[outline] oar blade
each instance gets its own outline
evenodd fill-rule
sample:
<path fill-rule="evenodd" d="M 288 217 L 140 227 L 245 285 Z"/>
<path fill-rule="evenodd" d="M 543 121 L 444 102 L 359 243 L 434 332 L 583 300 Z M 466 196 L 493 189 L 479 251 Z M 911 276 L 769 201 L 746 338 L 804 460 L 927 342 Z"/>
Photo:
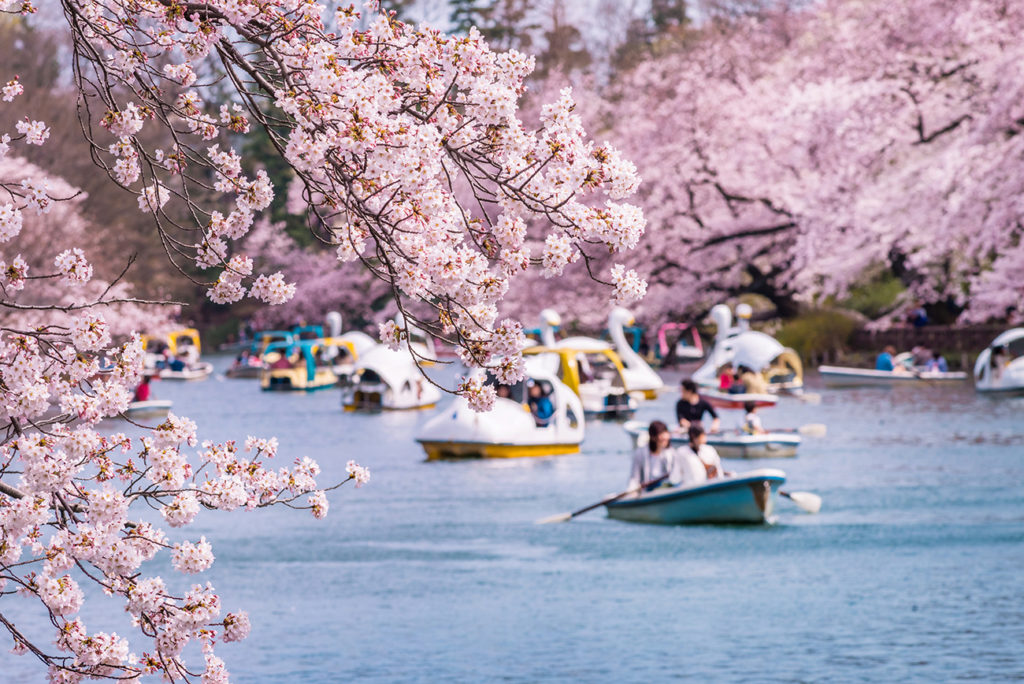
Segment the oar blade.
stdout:
<path fill-rule="evenodd" d="M 539 525 L 565 522 L 573 518 L 572 513 L 561 513 L 536 520 L 535 524 Z"/>
<path fill-rule="evenodd" d="M 806 512 L 811 514 L 815 514 L 819 512 L 822 505 L 822 501 L 821 497 L 810 492 L 801 492 L 787 492 L 783 494 L 795 503 L 799 507 Z"/>
<path fill-rule="evenodd" d="M 827 426 L 824 424 L 818 423 L 802 425 L 798 430 L 801 435 L 804 435 L 816 437 L 824 437 L 827 432 Z"/>

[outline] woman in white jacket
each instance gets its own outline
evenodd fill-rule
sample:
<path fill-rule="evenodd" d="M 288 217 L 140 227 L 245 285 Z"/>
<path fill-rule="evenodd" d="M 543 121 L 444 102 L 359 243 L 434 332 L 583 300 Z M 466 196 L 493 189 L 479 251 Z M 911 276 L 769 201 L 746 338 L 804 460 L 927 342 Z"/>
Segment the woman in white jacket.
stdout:
<path fill-rule="evenodd" d="M 649 440 L 646 445 L 638 447 L 634 453 L 628 488 L 632 490 L 637 489 L 643 484 L 667 475 L 666 479 L 654 485 L 647 486 L 647 491 L 665 483 L 674 485 L 680 483 L 683 478 L 677 459 L 677 451 L 670 446 L 671 434 L 666 424 L 661 421 L 652 421 L 648 429 Z"/>

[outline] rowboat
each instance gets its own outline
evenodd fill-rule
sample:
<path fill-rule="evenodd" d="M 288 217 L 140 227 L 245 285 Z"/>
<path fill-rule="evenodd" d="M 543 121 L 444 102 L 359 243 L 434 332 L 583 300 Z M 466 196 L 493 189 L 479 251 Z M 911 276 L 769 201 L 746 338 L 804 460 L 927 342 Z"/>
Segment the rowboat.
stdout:
<path fill-rule="evenodd" d="M 967 378 L 967 374 L 963 372 L 945 372 L 937 371 L 901 370 L 892 371 L 846 367 L 824 365 L 817 368 L 825 385 L 831 387 L 886 386 L 904 385 L 925 382 L 935 383 L 944 382 L 964 382 Z"/>
<path fill-rule="evenodd" d="M 134 401 L 130 403 L 128 408 L 124 411 L 124 415 L 128 418 L 135 420 L 145 418 L 162 418 L 167 416 L 172 406 L 172 400 L 148 400 L 146 401 Z"/>
<path fill-rule="evenodd" d="M 577 453 L 584 436 L 583 408 L 578 397 L 553 375 L 541 372 L 528 373 L 528 382 L 540 387 L 542 395 L 549 398 L 554 412 L 543 426 L 538 425 L 528 405 L 528 389 L 526 381 L 508 387 L 508 397 L 497 397 L 491 411 L 481 413 L 472 409 L 464 398 L 456 398 L 448 408 L 439 412 L 422 427 L 416 437 L 430 460 L 460 458 L 501 458 L 543 456 Z"/>
<path fill-rule="evenodd" d="M 626 521 L 661 524 L 691 524 L 714 523 L 737 524 L 761 524 L 773 522 L 774 494 L 785 481 L 785 472 L 775 469 L 759 469 L 732 476 L 713 480 L 695 485 L 659 488 L 630 498 L 625 498 L 606 504 L 608 518 Z"/>
<path fill-rule="evenodd" d="M 189 381 L 203 380 L 209 377 L 213 370 L 213 365 L 208 362 L 198 362 L 179 370 L 172 370 L 169 368 L 160 369 L 157 373 L 162 380 Z"/>
<path fill-rule="evenodd" d="M 773 431 L 760 434 L 751 434 L 740 431 L 711 433 L 707 434 L 707 443 L 716 449 L 722 458 L 741 459 L 768 458 L 782 458 L 795 457 L 803 439 L 797 431 Z M 647 432 L 648 424 L 641 421 L 627 421 L 623 427 L 633 440 L 634 447 L 646 444 L 648 440 Z M 689 437 L 681 433 L 674 433 L 671 438 L 671 444 L 675 446 L 687 446 Z"/>
<path fill-rule="evenodd" d="M 716 408 L 731 409 L 744 409 L 747 402 L 753 402 L 758 407 L 772 407 L 777 404 L 778 398 L 775 394 L 751 393 L 730 393 L 713 389 L 701 388 L 699 394 Z"/>

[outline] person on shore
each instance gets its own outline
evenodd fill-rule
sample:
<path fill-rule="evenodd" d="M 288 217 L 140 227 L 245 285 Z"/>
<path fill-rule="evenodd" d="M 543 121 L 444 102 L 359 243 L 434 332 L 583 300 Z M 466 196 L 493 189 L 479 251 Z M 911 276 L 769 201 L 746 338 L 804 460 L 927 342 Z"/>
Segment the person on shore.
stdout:
<path fill-rule="evenodd" d="M 887 345 L 876 359 L 875 370 L 891 372 L 895 370 L 895 363 L 894 359 L 896 352 L 895 348 L 891 345 Z"/>
<path fill-rule="evenodd" d="M 649 424 L 648 431 L 648 441 L 646 445 L 639 446 L 634 452 L 628 486 L 628 490 L 638 490 L 641 485 L 666 475 L 665 480 L 646 487 L 646 492 L 665 484 L 676 485 L 683 481 L 684 475 L 678 462 L 676 449 L 671 447 L 671 434 L 665 422 L 655 420 Z"/>
<path fill-rule="evenodd" d="M 676 405 L 676 415 L 679 428 L 684 430 L 689 429 L 693 423 L 701 423 L 705 415 L 710 415 L 712 419 L 711 432 L 717 432 L 720 428 L 720 420 L 717 413 L 707 400 L 703 399 L 698 393 L 696 383 L 691 379 L 686 379 L 681 382 L 681 398 Z"/>
<path fill-rule="evenodd" d="M 724 477 L 732 474 L 723 470 L 719 454 L 713 447 L 707 444 L 707 437 L 703 425 L 695 424 L 688 429 L 689 445 L 689 450 L 704 467 L 706 480 L 710 480 Z"/>
<path fill-rule="evenodd" d="M 745 433 L 754 435 L 767 433 L 763 426 L 760 417 L 757 413 L 757 406 L 756 402 L 750 401 L 744 402 L 744 408 L 746 412 L 742 429 Z"/>
<path fill-rule="evenodd" d="M 530 410 L 534 417 L 535 423 L 537 427 L 547 427 L 550 423 L 555 411 L 553 404 L 548 396 L 544 394 L 543 388 L 538 383 L 530 381 L 529 386 L 529 394 L 528 403 Z"/>
<path fill-rule="evenodd" d="M 136 387 L 133 398 L 133 402 L 140 402 L 149 401 L 151 396 L 151 388 L 150 384 L 151 378 L 148 374 L 144 374 L 141 379 L 140 384 Z"/>

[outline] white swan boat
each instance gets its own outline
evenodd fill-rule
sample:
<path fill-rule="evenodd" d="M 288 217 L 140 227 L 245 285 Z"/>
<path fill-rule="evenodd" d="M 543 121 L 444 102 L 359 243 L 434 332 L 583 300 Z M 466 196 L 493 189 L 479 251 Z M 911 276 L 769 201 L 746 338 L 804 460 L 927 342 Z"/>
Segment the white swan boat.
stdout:
<path fill-rule="evenodd" d="M 705 362 L 692 376 L 694 381 L 705 387 L 717 387 L 719 370 L 725 367 L 737 368 L 744 366 L 761 375 L 767 384 L 768 391 L 800 391 L 803 386 L 803 367 L 799 357 L 792 349 L 786 348 L 769 335 L 748 329 L 751 312 L 749 305 L 742 304 L 737 307 L 739 325 L 732 327 L 732 313 L 728 306 L 719 304 L 712 308 L 710 314 L 717 327 L 714 347 L 708 354 Z"/>
<path fill-rule="evenodd" d="M 967 374 L 963 372 L 947 372 L 918 370 L 905 368 L 892 371 L 823 365 L 818 367 L 818 371 L 824 383 L 828 387 L 896 386 L 915 384 L 925 382 L 935 383 L 956 382 L 964 382 L 967 378 Z"/>
<path fill-rule="evenodd" d="M 440 389 L 428 381 L 405 345 L 394 351 L 383 344 L 378 344 L 362 355 L 356 363 L 351 382 L 342 392 L 342 403 L 345 411 L 366 410 L 407 410 L 433 408 L 442 397 Z"/>
<path fill-rule="evenodd" d="M 976 388 L 979 392 L 1013 394 L 1024 393 L 1024 328 L 1014 328 L 1001 333 L 978 357 L 973 371 Z"/>
<path fill-rule="evenodd" d="M 558 341 L 554 340 L 554 326 L 561 324 L 558 314 L 549 308 L 541 312 L 541 336 L 542 344 L 528 347 L 523 352 L 528 373 L 543 372 L 557 377 L 580 398 L 585 413 L 588 417 L 607 418 L 628 417 L 636 411 L 638 401 L 627 392 L 623 364 L 615 350 L 605 341 L 584 337 L 573 337 Z"/>
<path fill-rule="evenodd" d="M 134 401 L 130 403 L 128 408 L 124 411 L 124 415 L 128 418 L 135 420 L 146 418 L 163 418 L 167 416 L 172 407 L 173 403 L 171 400 L 148 400 L 144 401 Z"/>
<path fill-rule="evenodd" d="M 621 307 L 614 307 L 609 315 L 608 324 L 609 334 L 623 366 L 622 373 L 627 391 L 634 395 L 638 395 L 645 399 L 656 399 L 658 393 L 664 386 L 664 382 L 661 378 L 639 354 L 634 350 L 625 337 L 624 326 L 633 325 L 634 317 L 629 311 Z"/>
<path fill-rule="evenodd" d="M 772 521 L 775 494 L 785 481 L 785 472 L 775 469 L 759 469 L 728 477 L 718 478 L 696 485 L 658 488 L 633 497 L 624 498 L 606 504 L 608 518 L 626 521 L 661 524 L 764 524 Z"/>
<path fill-rule="evenodd" d="M 511 387 L 509 397 L 496 399 L 491 412 L 475 412 L 462 397 L 456 398 L 449 407 L 439 412 L 422 427 L 416 438 L 427 454 L 428 459 L 467 458 L 500 458 L 546 456 L 560 454 L 577 453 L 584 436 L 583 408 L 579 398 L 563 383 L 551 374 L 540 371 L 527 374 L 529 380 L 541 387 L 543 392 L 552 402 L 554 413 L 546 426 L 538 426 L 527 404 L 527 382 L 521 382 Z"/>
<path fill-rule="evenodd" d="M 751 434 L 738 430 L 728 432 L 707 433 L 707 443 L 715 448 L 722 458 L 739 459 L 772 458 L 782 458 L 795 457 L 803 439 L 797 431 L 771 431 L 759 434 Z M 627 421 L 623 427 L 632 438 L 634 447 L 646 445 L 648 441 L 648 423 L 640 421 Z M 687 435 L 680 433 L 673 433 L 670 443 L 674 446 L 688 446 Z"/>

